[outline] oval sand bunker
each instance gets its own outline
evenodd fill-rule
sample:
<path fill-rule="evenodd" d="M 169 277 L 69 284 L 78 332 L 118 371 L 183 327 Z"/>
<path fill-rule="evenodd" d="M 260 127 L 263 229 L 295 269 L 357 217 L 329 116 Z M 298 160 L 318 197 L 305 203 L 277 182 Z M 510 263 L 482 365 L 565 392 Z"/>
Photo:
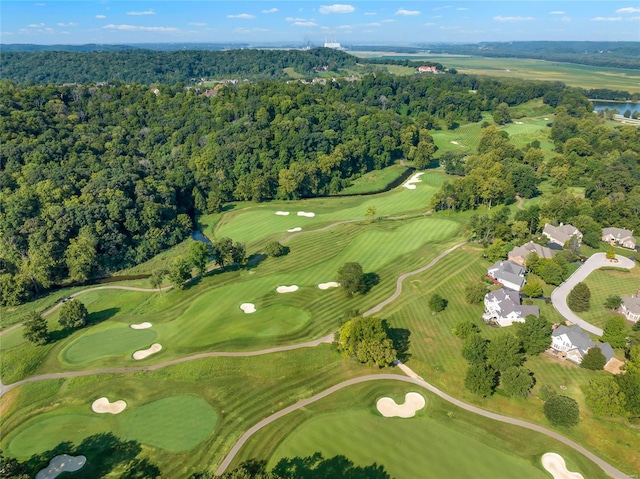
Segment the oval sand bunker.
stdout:
<path fill-rule="evenodd" d="M 318 284 L 318 288 L 322 290 L 326 290 L 330 288 L 339 287 L 340 285 L 340 283 L 336 282 L 328 282 L 326 283 L 322 283 Z"/>
<path fill-rule="evenodd" d="M 300 231 L 303 229 L 300 227 L 293 227 L 295 228 L 287 229 L 287 232 L 291 233 Z"/>
<path fill-rule="evenodd" d="M 577 472 L 568 471 L 564 458 L 556 453 L 546 453 L 542 456 L 541 460 L 543 467 L 556 479 L 584 479 L 583 475 Z"/>
<path fill-rule="evenodd" d="M 151 347 L 145 350 L 140 350 L 133 353 L 132 357 L 136 360 L 140 360 L 145 358 L 161 350 L 162 348 L 161 344 L 157 343 L 153 343 Z"/>
<path fill-rule="evenodd" d="M 294 292 L 298 290 L 298 286 L 296 285 L 293 285 L 289 286 L 278 286 L 275 290 L 279 293 L 285 293 Z"/>
<path fill-rule="evenodd" d="M 248 314 L 256 312 L 255 304 L 251 303 L 243 303 L 240 305 L 240 309 L 245 313 Z"/>
<path fill-rule="evenodd" d="M 148 322 L 145 322 L 137 324 L 132 324 L 131 323 L 130 328 L 138 330 L 151 328 L 152 327 L 152 323 Z"/>
<path fill-rule="evenodd" d="M 379 412 L 385 417 L 396 417 L 407 418 L 414 417 L 416 412 L 425 407 L 425 399 L 421 394 L 413 392 L 405 394 L 405 402 L 399 406 L 392 398 L 384 397 L 377 401 L 376 406 Z"/>
<path fill-rule="evenodd" d="M 276 211 L 275 214 L 281 216 L 287 216 L 291 213 L 287 211 Z"/>
<path fill-rule="evenodd" d="M 111 403 L 106 396 L 98 399 L 93 402 L 91 407 L 94 412 L 99 413 L 103 413 L 118 414 L 122 412 L 126 407 L 126 402 L 123 400 L 118 400 Z"/>
<path fill-rule="evenodd" d="M 314 217 L 316 213 L 310 212 L 299 211 L 298 213 L 297 211 L 297 216 L 310 217 Z"/>
<path fill-rule="evenodd" d="M 65 454 L 59 455 L 51 459 L 49 465 L 45 468 L 39 471 L 36 475 L 36 479 L 53 479 L 64 472 L 75 472 L 82 468 L 86 462 L 86 457 L 82 455 L 76 456 L 72 456 Z"/>

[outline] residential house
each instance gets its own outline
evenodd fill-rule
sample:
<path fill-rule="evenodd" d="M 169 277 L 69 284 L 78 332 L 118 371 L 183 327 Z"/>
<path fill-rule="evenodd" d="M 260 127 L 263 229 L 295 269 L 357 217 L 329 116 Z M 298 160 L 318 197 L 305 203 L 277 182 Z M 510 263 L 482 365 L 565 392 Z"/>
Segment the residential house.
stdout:
<path fill-rule="evenodd" d="M 487 275 L 503 285 L 505 287 L 519 292 L 526 281 L 524 275 L 525 271 L 524 267 L 512 261 L 500 261 L 488 268 Z"/>
<path fill-rule="evenodd" d="M 550 259 L 555 255 L 555 252 L 548 248 L 537 244 L 531 241 L 523 245 L 512 249 L 508 254 L 508 259 L 522 266 L 525 265 L 526 259 L 528 255 L 534 252 L 541 258 Z"/>
<path fill-rule="evenodd" d="M 436 66 L 419 66 L 418 69 L 418 73 L 437 73 L 437 69 Z"/>
<path fill-rule="evenodd" d="M 632 296 L 622 296 L 622 301 L 620 309 L 627 319 L 634 322 L 638 322 L 640 319 L 640 290 L 635 294 L 630 295 Z"/>
<path fill-rule="evenodd" d="M 591 339 L 588 333 L 583 330 L 580 326 L 573 326 L 571 327 L 560 325 L 553 331 L 552 336 L 551 348 L 560 352 L 564 352 L 566 358 L 579 364 L 581 363 L 588 350 L 594 347 L 598 347 L 606 358 L 607 364 L 614 356 L 614 350 L 608 342 L 597 344 Z"/>
<path fill-rule="evenodd" d="M 519 294 L 515 291 L 504 288 L 501 289 L 487 293 L 484 298 L 485 310 L 483 317 L 484 321 L 493 321 L 503 327 L 510 326 L 515 322 L 524 322 L 527 315 L 539 316 L 539 310 L 537 306 L 529 306 L 521 305 Z"/>
<path fill-rule="evenodd" d="M 602 241 L 608 242 L 612 245 L 616 244 L 626 248 L 632 249 L 636 249 L 637 243 L 636 239 L 633 236 L 633 231 L 625 229 L 613 227 L 608 228 L 603 228 L 602 233 Z"/>
<path fill-rule="evenodd" d="M 584 235 L 576 228 L 569 224 L 563 225 L 561 222 L 558 228 L 546 222 L 543 231 L 543 235 L 549 239 L 549 242 L 557 244 L 562 247 L 574 236 L 577 238 L 579 245 Z"/>

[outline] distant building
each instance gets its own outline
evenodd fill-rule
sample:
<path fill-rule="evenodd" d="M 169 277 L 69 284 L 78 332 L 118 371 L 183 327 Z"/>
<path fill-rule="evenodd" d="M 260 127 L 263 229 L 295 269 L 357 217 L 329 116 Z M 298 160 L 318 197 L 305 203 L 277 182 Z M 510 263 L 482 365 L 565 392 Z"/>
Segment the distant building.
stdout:
<path fill-rule="evenodd" d="M 486 321 L 493 321 L 497 324 L 503 327 L 511 326 L 515 322 L 524 322 L 527 315 L 539 316 L 539 308 L 536 306 L 529 306 L 521 305 L 519 294 L 515 291 L 509 290 L 505 288 L 500 289 L 486 294 L 484 299 L 485 311 L 483 318 Z"/>
<path fill-rule="evenodd" d="M 437 73 L 437 69 L 436 66 L 419 66 L 418 69 L 418 73 Z"/>
<path fill-rule="evenodd" d="M 636 322 L 640 321 L 640 290 L 635 294 L 630 295 L 632 296 L 622 296 L 622 302 L 620 307 L 620 311 L 624 314 L 627 319 L 631 321 Z"/>
<path fill-rule="evenodd" d="M 543 235 L 549 239 L 549 242 L 557 244 L 562 247 L 574 236 L 577 238 L 579 245 L 582 240 L 583 234 L 576 228 L 569 224 L 563 225 L 561 222 L 558 228 L 546 222 L 543 231 Z"/>
<path fill-rule="evenodd" d="M 551 249 L 530 241 L 524 245 L 512 249 L 508 254 L 508 259 L 522 266 L 525 265 L 526 259 L 531 253 L 535 252 L 539 258 L 550 259 L 556 254 Z"/>
<path fill-rule="evenodd" d="M 525 271 L 524 267 L 512 261 L 500 261 L 488 268 L 487 276 L 494 279 L 505 287 L 519 292 L 526 281 L 524 275 Z"/>
<path fill-rule="evenodd" d="M 603 228 L 602 232 L 602 236 L 601 240 L 609 243 L 612 245 L 616 244 L 623 247 L 631 249 L 636 249 L 637 243 L 636 239 L 633 236 L 633 231 L 625 229 L 613 227 L 608 228 Z"/>
<path fill-rule="evenodd" d="M 598 347 L 606 358 L 607 364 L 614 356 L 614 351 L 610 344 L 606 342 L 599 345 L 592 341 L 588 333 L 578 326 L 568 327 L 560 324 L 553 332 L 551 346 L 554 350 L 565 353 L 565 358 L 580 364 L 589 349 L 594 347 Z"/>

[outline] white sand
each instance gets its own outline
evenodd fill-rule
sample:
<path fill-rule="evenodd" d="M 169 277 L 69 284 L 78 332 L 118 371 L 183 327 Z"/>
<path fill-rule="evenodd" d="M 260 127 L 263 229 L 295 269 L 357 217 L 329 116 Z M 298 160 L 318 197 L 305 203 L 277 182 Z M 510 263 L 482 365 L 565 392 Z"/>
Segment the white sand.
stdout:
<path fill-rule="evenodd" d="M 550 119 L 548 118 L 544 118 L 545 121 L 548 121 Z"/>
<path fill-rule="evenodd" d="M 300 227 L 293 227 L 295 228 L 288 229 L 287 232 L 291 232 L 289 233 L 301 231 L 303 229 Z"/>
<path fill-rule="evenodd" d="M 310 217 L 314 217 L 316 213 L 310 212 L 299 211 L 298 213 L 297 211 L 297 216 Z"/>
<path fill-rule="evenodd" d="M 134 329 L 138 330 L 151 328 L 152 327 L 152 323 L 148 322 L 142 322 L 144 323 L 134 324 L 130 325 L 131 328 Z"/>
<path fill-rule="evenodd" d="M 519 124 L 520 125 L 525 123 L 520 121 L 519 121 L 515 121 L 515 124 Z"/>
<path fill-rule="evenodd" d="M 39 471 L 35 477 L 38 479 L 53 479 L 64 472 L 72 472 L 77 471 L 83 467 L 86 461 L 86 457 L 82 455 L 76 456 L 72 456 L 65 454 L 59 455 L 51 459 L 49 465 L 45 468 Z"/>
<path fill-rule="evenodd" d="M 140 350 L 133 353 L 133 359 L 138 360 L 144 359 L 145 358 L 155 353 L 160 351 L 162 348 L 161 344 L 157 343 L 153 343 L 151 347 L 145 350 Z"/>
<path fill-rule="evenodd" d="M 279 293 L 286 293 L 293 292 L 298 290 L 298 286 L 296 285 L 293 285 L 289 286 L 278 286 L 275 290 Z"/>
<path fill-rule="evenodd" d="M 415 183 L 421 182 L 422 181 L 418 178 L 425 173 L 421 172 L 415 174 L 409 179 L 403 185 L 405 188 L 413 190 L 417 188 L 416 187 Z"/>
<path fill-rule="evenodd" d="M 281 216 L 287 216 L 291 213 L 287 211 L 276 211 L 275 214 Z"/>
<path fill-rule="evenodd" d="M 399 406 L 392 398 L 384 397 L 378 400 L 376 406 L 379 412 L 385 417 L 396 417 L 407 418 L 414 417 L 416 412 L 425 407 L 425 399 L 421 394 L 413 392 L 405 394 L 405 402 Z"/>
<path fill-rule="evenodd" d="M 111 403 L 106 396 L 98 399 L 93 402 L 91 407 L 94 412 L 99 413 L 103 413 L 118 414 L 122 412 L 127 406 L 125 400 L 118 400 Z"/>
<path fill-rule="evenodd" d="M 541 460 L 543 467 L 556 479 L 584 479 L 583 475 L 577 472 L 568 471 L 564 458 L 556 453 L 546 453 L 542 456 Z"/>
<path fill-rule="evenodd" d="M 318 288 L 322 290 L 326 290 L 330 288 L 339 287 L 340 285 L 340 283 L 336 282 L 328 282 L 326 283 L 322 283 L 318 284 Z"/>
<path fill-rule="evenodd" d="M 251 303 L 243 303 L 240 305 L 240 309 L 245 313 L 248 314 L 256 312 L 255 304 Z"/>
<path fill-rule="evenodd" d="M 450 141 L 450 143 L 457 145 L 460 143 L 456 141 L 451 140 L 453 141 Z"/>

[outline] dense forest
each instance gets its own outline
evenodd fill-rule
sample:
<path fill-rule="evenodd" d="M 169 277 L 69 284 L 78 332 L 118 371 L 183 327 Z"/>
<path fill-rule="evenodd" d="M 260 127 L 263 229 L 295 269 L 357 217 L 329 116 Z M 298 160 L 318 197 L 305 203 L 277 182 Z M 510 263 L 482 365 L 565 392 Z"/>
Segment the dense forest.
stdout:
<path fill-rule="evenodd" d="M 422 168 L 431 161 L 435 148 L 429 130 L 481 119 L 481 111 L 493 110 L 503 103 L 515 105 L 543 96 L 557 99 L 570 92 L 559 83 L 502 82 L 461 75 L 400 77 L 367 75 L 357 82 L 338 81 L 311 85 L 270 81 L 223 86 L 214 97 L 203 96 L 181 84 L 152 88 L 138 84 L 110 83 L 67 86 L 22 86 L 6 80 L 0 81 L 0 113 L 3 125 L 0 140 L 1 194 L 0 203 L 0 287 L 2 304 L 15 304 L 67 277 L 80 281 L 145 261 L 164 249 L 176 244 L 192 232 L 194 215 L 219 211 L 225 201 L 285 199 L 338 193 L 354 176 L 390 165 L 399 158 L 407 158 Z"/>
<path fill-rule="evenodd" d="M 516 41 L 514 42 L 483 42 L 475 44 L 423 44 L 423 48 L 428 48 L 431 53 L 442 53 L 471 55 L 493 57 L 522 58 L 528 58 L 614 68 L 640 69 L 640 42 L 617 42 L 559 41 Z"/>

